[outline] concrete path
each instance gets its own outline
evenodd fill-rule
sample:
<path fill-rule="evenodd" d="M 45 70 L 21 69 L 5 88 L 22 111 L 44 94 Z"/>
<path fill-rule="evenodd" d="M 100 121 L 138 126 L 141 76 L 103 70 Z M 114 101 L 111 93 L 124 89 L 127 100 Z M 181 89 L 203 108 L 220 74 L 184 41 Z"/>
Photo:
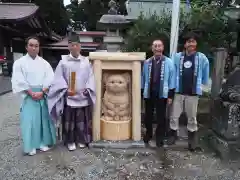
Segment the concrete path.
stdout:
<path fill-rule="evenodd" d="M 31 157 L 22 155 L 20 132 L 19 125 L 19 111 L 20 99 L 10 93 L 0 96 L 0 180 L 128 180 L 216 180 L 240 180 L 239 161 L 233 162 L 223 162 L 213 153 L 206 148 L 204 153 L 198 154 L 193 154 L 184 149 L 187 144 L 183 141 L 178 143 L 179 145 L 175 148 L 160 149 L 150 148 L 122 150 L 100 149 L 90 149 L 78 150 L 74 152 L 69 152 L 60 144 L 50 151 L 45 153 L 39 153 L 35 156 Z"/>
<path fill-rule="evenodd" d="M 0 95 L 2 95 L 11 91 L 12 90 L 11 83 L 11 77 L 7 77 L 0 75 Z"/>

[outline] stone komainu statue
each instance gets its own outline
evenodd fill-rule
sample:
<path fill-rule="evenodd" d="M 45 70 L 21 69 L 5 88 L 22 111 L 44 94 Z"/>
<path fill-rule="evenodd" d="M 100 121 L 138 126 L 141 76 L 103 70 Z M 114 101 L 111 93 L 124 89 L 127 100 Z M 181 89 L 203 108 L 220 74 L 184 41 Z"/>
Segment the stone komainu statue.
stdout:
<path fill-rule="evenodd" d="M 236 140 L 239 138 L 240 132 L 239 126 L 240 120 L 240 68 L 236 67 L 230 74 L 227 79 L 225 83 L 223 84 L 218 98 L 217 98 L 213 101 L 212 112 L 212 118 L 213 122 L 212 127 L 215 132 L 226 139 L 231 140 Z"/>

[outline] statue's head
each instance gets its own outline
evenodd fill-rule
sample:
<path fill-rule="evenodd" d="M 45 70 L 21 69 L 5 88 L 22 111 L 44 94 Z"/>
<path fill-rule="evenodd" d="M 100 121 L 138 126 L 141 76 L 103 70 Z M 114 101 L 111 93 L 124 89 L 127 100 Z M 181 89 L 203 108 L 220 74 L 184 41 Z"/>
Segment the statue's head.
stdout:
<path fill-rule="evenodd" d="M 116 8 L 117 5 L 115 1 L 114 0 L 110 0 L 108 4 L 109 8 Z"/>
<path fill-rule="evenodd" d="M 117 5 L 117 3 L 113 0 L 111 0 L 108 5 L 110 9 L 109 8 L 108 14 L 114 15 L 118 14 Z"/>
<path fill-rule="evenodd" d="M 110 92 L 119 93 L 128 91 L 128 85 L 130 81 L 130 75 L 129 73 L 117 74 L 113 74 L 105 73 L 103 76 L 103 80 L 106 87 L 106 90 Z"/>

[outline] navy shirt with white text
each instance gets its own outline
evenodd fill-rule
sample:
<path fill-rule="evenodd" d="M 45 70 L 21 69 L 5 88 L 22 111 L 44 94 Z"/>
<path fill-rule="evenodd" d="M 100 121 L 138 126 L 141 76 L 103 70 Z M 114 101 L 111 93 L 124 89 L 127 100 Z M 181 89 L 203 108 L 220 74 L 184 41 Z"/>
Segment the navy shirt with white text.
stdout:
<path fill-rule="evenodd" d="M 189 95 L 194 95 L 193 92 L 193 83 L 194 73 L 195 59 L 195 55 L 197 54 L 193 53 L 195 54 L 189 55 L 190 56 L 185 55 L 183 63 L 183 68 L 182 85 L 182 93 L 180 94 Z"/>

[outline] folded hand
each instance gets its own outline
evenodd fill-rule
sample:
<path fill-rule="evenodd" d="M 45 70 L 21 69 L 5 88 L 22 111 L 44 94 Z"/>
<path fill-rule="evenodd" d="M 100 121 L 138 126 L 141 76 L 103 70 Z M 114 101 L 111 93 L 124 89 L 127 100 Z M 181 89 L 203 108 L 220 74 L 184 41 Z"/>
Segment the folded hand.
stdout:
<path fill-rule="evenodd" d="M 168 97 L 167 102 L 170 106 L 171 105 L 173 100 L 169 98 Z"/>
<path fill-rule="evenodd" d="M 32 92 L 32 94 L 31 95 L 34 100 L 39 100 L 43 98 L 43 92 Z"/>
<path fill-rule="evenodd" d="M 69 89 L 68 88 L 68 93 L 67 91 L 68 96 L 73 96 L 77 93 L 76 92 Z"/>
<path fill-rule="evenodd" d="M 83 91 L 83 95 L 86 96 L 88 95 L 88 90 L 86 89 Z"/>

